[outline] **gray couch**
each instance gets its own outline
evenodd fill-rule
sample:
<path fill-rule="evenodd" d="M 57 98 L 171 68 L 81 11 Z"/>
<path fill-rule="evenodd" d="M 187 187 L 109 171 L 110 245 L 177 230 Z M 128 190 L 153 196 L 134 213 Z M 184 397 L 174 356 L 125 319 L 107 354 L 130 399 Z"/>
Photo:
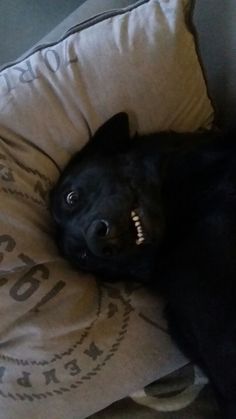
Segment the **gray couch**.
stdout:
<path fill-rule="evenodd" d="M 200 56 L 204 70 L 209 90 L 209 92 L 216 110 L 217 122 L 224 127 L 233 127 L 236 111 L 236 79 L 234 76 L 236 72 L 236 29 L 235 24 L 236 8 L 236 4 L 235 0 L 193 0 L 193 21 L 198 42 Z M 135 2 L 135 0 L 87 0 L 50 33 L 38 43 L 41 45 L 47 43 L 54 42 L 60 38 L 73 26 L 99 13 L 113 9 L 127 6 Z"/>
<path fill-rule="evenodd" d="M 209 92 L 216 110 L 217 121 L 220 126 L 226 127 L 230 127 L 234 126 L 234 116 L 236 109 L 236 83 L 234 75 L 236 72 L 236 31 L 235 27 L 236 3 L 234 0 L 192 0 L 193 6 L 193 21 L 198 41 L 199 51 L 209 90 Z M 87 0 L 35 46 L 53 42 L 59 39 L 72 27 L 96 14 L 113 9 L 127 6 L 137 1 L 135 0 Z"/>
<path fill-rule="evenodd" d="M 234 110 L 236 103 L 236 87 L 233 76 L 236 63 L 234 51 L 234 38 L 236 32 L 233 25 L 233 16 L 236 11 L 236 5 L 233 0 L 227 0 L 226 7 L 223 0 L 196 0 L 194 11 L 194 24 L 198 41 L 199 52 L 203 66 L 210 94 L 216 110 L 217 121 L 220 125 L 229 127 L 234 124 Z M 195 403 L 195 399 L 200 391 L 204 388 L 204 395 L 208 397 L 208 393 L 206 393 L 204 377 L 197 373 L 192 365 L 188 365 L 174 372 L 172 378 L 167 377 L 147 389 L 147 395 L 139 392 L 132 394 L 132 399 L 119 402 L 103 411 L 93 415 L 90 419 L 121 419 L 142 418 L 148 419 L 156 417 L 155 409 L 151 414 L 150 410 L 145 410 L 143 406 L 136 412 L 135 400 L 140 404 L 149 402 L 152 407 L 152 397 L 149 401 L 149 393 L 161 394 L 158 406 L 159 411 L 158 418 L 172 418 L 172 414 L 164 413 L 166 408 L 170 408 L 168 394 L 172 394 L 181 389 L 179 397 L 174 397 L 174 410 L 180 411 L 179 417 L 175 412 L 175 419 L 184 419 L 178 405 L 185 406 L 185 397 L 194 399 L 192 405 L 186 408 L 185 417 L 197 419 L 218 417 L 215 409 L 210 410 L 206 404 L 206 398 Z M 64 36 L 72 27 L 96 14 L 116 8 L 125 7 L 135 2 L 134 0 L 87 0 L 81 7 L 76 10 L 56 28 L 43 39 L 33 48 L 49 43 L 54 43 Z M 192 386 L 190 380 L 193 376 L 197 379 Z M 55 380 L 53 369 L 48 371 Z M 201 414 L 208 409 L 209 416 Z M 163 394 L 167 395 L 165 403 Z M 211 398 L 210 406 L 214 406 Z M 42 418 L 36 414 L 35 417 Z M 18 381 L 22 382 L 22 378 Z"/>
<path fill-rule="evenodd" d="M 236 8 L 236 2 L 233 0 L 195 0 L 194 22 L 196 27 L 197 35 L 199 43 L 200 53 L 209 89 L 210 94 L 216 107 L 218 119 L 223 126 L 232 127 L 234 123 L 236 111 L 236 80 L 235 76 L 236 70 L 236 28 L 235 24 Z"/>

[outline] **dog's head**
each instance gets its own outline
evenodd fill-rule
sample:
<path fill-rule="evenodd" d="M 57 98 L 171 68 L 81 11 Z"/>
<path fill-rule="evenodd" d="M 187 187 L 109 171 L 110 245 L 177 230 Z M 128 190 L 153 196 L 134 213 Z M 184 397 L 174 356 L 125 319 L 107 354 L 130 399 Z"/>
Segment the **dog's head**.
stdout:
<path fill-rule="evenodd" d="M 151 257 L 153 246 L 157 246 L 162 236 L 164 226 L 161 201 L 161 187 L 158 158 L 146 149 L 144 141 L 140 141 L 140 137 L 130 138 L 128 118 L 125 113 L 120 113 L 111 118 L 96 132 L 94 136 L 82 150 L 74 156 L 62 174 L 51 195 L 51 209 L 56 225 L 59 246 L 64 256 L 76 266 L 85 270 L 97 273 L 111 279 L 124 275 L 138 278 L 147 275 L 148 261 Z"/>

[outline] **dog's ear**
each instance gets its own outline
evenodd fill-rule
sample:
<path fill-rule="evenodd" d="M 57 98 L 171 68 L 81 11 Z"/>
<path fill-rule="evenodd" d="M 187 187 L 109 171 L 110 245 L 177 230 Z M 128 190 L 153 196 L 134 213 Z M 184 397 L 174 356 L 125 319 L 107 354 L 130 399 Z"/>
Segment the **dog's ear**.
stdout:
<path fill-rule="evenodd" d="M 97 142 L 101 146 L 102 143 L 105 148 L 118 148 L 126 143 L 127 147 L 127 141 L 130 137 L 129 132 L 129 121 L 127 113 L 121 112 L 116 114 L 104 123 L 95 133 L 92 139 L 93 143 Z"/>

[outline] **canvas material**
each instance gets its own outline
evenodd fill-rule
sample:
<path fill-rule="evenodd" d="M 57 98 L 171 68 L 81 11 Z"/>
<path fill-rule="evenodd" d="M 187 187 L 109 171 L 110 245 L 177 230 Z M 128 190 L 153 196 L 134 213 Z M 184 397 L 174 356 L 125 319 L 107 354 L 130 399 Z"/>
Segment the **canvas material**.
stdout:
<path fill-rule="evenodd" d="M 182 131 L 209 128 L 214 116 L 196 54 L 193 38 L 186 27 L 182 0 L 151 0 L 119 14 L 111 16 L 72 34 L 58 44 L 36 52 L 31 56 L 0 73 L 0 203 L 0 308 L 1 312 L 0 335 L 0 389 L 1 413 L 5 419 L 26 417 L 58 419 L 71 418 L 84 418 L 183 365 L 186 361 L 170 340 L 162 314 L 163 302 L 135 284 L 128 286 L 123 282 L 112 286 L 99 284 L 94 277 L 76 272 L 60 257 L 53 239 L 53 226 L 48 208 L 48 193 L 70 156 L 82 147 L 99 126 L 114 113 L 124 110 L 129 113 L 132 133 L 137 130 L 141 133 L 167 129 Z"/>

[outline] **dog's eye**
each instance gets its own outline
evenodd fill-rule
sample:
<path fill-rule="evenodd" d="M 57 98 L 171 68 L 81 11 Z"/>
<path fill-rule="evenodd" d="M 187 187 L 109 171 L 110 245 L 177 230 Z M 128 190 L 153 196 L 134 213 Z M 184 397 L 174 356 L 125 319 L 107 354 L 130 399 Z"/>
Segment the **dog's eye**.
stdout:
<path fill-rule="evenodd" d="M 79 200 L 79 193 L 76 191 L 70 191 L 65 197 L 66 204 L 70 207 L 73 207 L 77 205 Z"/>

